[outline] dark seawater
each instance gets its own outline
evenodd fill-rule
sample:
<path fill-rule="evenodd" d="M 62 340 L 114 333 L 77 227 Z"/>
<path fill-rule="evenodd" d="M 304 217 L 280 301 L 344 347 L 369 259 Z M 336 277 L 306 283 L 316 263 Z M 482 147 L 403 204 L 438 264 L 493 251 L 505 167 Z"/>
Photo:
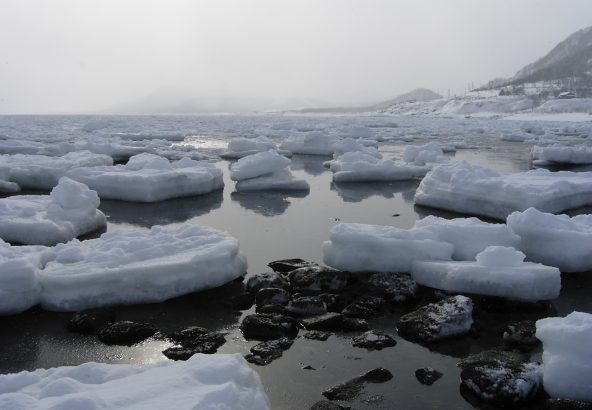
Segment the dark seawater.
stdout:
<path fill-rule="evenodd" d="M 396 183 L 338 184 L 331 182 L 331 173 L 321 165 L 328 157 L 294 156 L 291 168 L 297 177 L 307 178 L 311 186 L 310 193 L 265 192 L 257 193 L 235 193 L 228 175 L 229 161 L 217 163 L 225 172 L 225 187 L 223 191 L 197 197 L 177 199 L 153 204 L 137 204 L 103 200 L 101 208 L 109 218 L 108 231 L 161 224 L 201 224 L 224 230 L 240 240 L 242 250 L 247 256 L 251 273 L 269 270 L 265 265 L 273 260 L 297 257 L 322 263 L 322 244 L 332 226 L 339 222 L 352 222 L 387 225 L 408 229 L 419 218 L 432 214 L 447 217 L 458 216 L 413 205 L 413 195 L 418 184 L 414 182 Z M 369 385 L 360 396 L 348 404 L 357 409 L 467 409 L 474 408 L 459 393 L 460 370 L 455 366 L 461 357 L 501 345 L 501 328 L 509 322 L 526 318 L 538 319 L 550 313 L 522 312 L 518 314 L 492 314 L 482 319 L 488 326 L 482 330 L 479 338 L 466 338 L 438 343 L 429 349 L 396 336 L 398 344 L 394 347 L 372 352 L 351 346 L 351 334 L 335 334 L 325 342 L 309 340 L 299 337 L 283 357 L 264 367 L 253 366 L 260 375 L 274 409 L 296 410 L 305 409 L 322 398 L 323 390 L 379 366 L 389 369 L 395 377 L 385 384 Z M 33 309 L 19 315 L 0 318 L 0 373 L 77 364 L 89 361 L 116 363 L 149 363 L 166 359 L 160 352 L 169 345 L 166 341 L 153 340 L 131 347 L 104 346 L 95 337 L 71 334 L 64 327 L 71 314 L 46 312 Z M 227 332 L 227 343 L 219 349 L 220 353 L 245 353 L 257 342 L 245 341 L 237 328 L 242 316 L 251 312 L 235 313 L 228 307 L 228 299 L 241 292 L 241 283 L 232 283 L 221 288 L 177 298 L 164 303 L 116 308 L 118 318 L 150 322 L 156 325 L 165 333 L 184 326 L 196 325 Z M 504 172 L 514 172 L 528 169 L 528 146 L 518 143 L 502 142 L 488 149 L 459 150 L 454 156 Z M 564 275 L 561 297 L 553 302 L 555 314 L 563 316 L 575 310 L 592 312 L 592 274 Z M 414 370 L 429 366 L 444 372 L 443 378 L 431 386 L 424 386 L 415 379 Z M 395 324 L 402 311 L 371 321 L 371 328 L 384 330 L 396 335 Z M 382 144 L 381 152 L 398 153 L 402 146 Z M 540 351 L 535 351 L 533 359 L 540 359 Z M 308 364 L 316 370 L 302 369 Z"/>

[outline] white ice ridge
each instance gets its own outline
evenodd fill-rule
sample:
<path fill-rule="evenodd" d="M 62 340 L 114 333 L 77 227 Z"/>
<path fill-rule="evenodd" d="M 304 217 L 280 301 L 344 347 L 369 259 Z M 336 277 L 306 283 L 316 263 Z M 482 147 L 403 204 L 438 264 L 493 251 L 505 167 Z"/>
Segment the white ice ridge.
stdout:
<path fill-rule="evenodd" d="M 431 142 L 426 144 L 417 146 L 411 145 L 406 146 L 403 153 L 403 158 L 405 162 L 422 166 L 435 163 L 443 163 L 449 161 L 449 157 L 444 154 L 443 145 L 437 142 Z"/>
<path fill-rule="evenodd" d="M 124 165 L 88 167 L 72 169 L 67 174 L 70 178 L 84 183 L 97 192 L 101 198 L 115 199 L 134 202 L 154 202 L 172 198 L 203 194 L 223 188 L 223 182 L 222 171 L 212 164 L 205 162 L 200 162 L 185 158 L 178 161 L 170 162 L 166 159 L 156 155 L 144 153 L 134 156 Z"/>
<path fill-rule="evenodd" d="M 106 219 L 104 214 L 97 209 L 100 203 L 96 191 L 89 190 L 87 186 L 63 176 L 49 195 L 19 195 L 0 199 L 0 237 L 5 241 L 23 244 L 54 245 L 61 242 L 66 242 L 79 236 L 93 232 L 106 226 Z"/>
<path fill-rule="evenodd" d="M 230 172 L 231 170 L 230 176 L 233 181 L 239 181 L 247 179 L 259 177 L 266 174 L 270 174 L 286 168 L 291 162 L 289 159 L 277 153 L 277 151 L 269 149 L 271 150 L 261 152 L 243 157 L 231 165 Z"/>
<path fill-rule="evenodd" d="M 281 190 L 310 190 L 309 184 L 304 180 L 295 178 L 287 167 L 292 162 L 287 158 L 283 157 L 274 150 L 269 150 L 241 158 L 231 166 L 231 179 L 237 181 L 236 186 L 237 191 Z"/>
<path fill-rule="evenodd" d="M 580 312 L 573 312 L 564 318 L 558 317 L 547 318 L 536 321 L 536 337 L 543 342 L 543 383 L 545 391 L 552 397 L 557 398 L 587 401 L 592 401 L 592 343 L 592 314 Z"/>
<path fill-rule="evenodd" d="M 523 212 L 515 212 L 508 216 L 507 221 L 508 227 L 521 238 L 518 248 L 524 252 L 529 260 L 557 267 L 563 272 L 579 272 L 592 270 L 592 215 L 580 215 L 572 217 L 541 212 L 534 208 L 530 208 Z"/>
<path fill-rule="evenodd" d="M 34 409 L 38 410 L 73 409 L 117 409 L 126 410 L 139 409 L 216 410 L 269 410 L 269 402 L 259 377 L 240 354 L 196 354 L 186 361 L 165 361 L 147 365 L 87 363 L 76 366 L 68 366 L 0 375 L 0 409 Z"/>
<path fill-rule="evenodd" d="M 302 133 L 290 136 L 281 144 L 281 148 L 289 151 L 295 154 L 322 155 L 332 155 L 334 152 L 334 145 L 337 141 L 337 137 L 325 133 L 320 131 L 313 131 L 311 132 Z"/>
<path fill-rule="evenodd" d="M 24 189 L 35 189 L 50 190 L 57 185 L 59 179 L 65 175 L 70 170 L 74 168 L 107 165 L 112 165 L 113 161 L 111 157 L 106 155 L 92 153 L 89 151 L 74 151 L 61 156 L 32 155 L 20 154 L 0 156 L 0 168 L 5 167 L 9 168 L 8 180 L 12 181 Z"/>
<path fill-rule="evenodd" d="M 428 167 L 405 164 L 398 164 L 391 160 L 378 158 L 365 152 L 359 151 L 345 153 L 336 159 L 330 162 L 330 168 L 333 173 L 333 180 L 337 182 L 372 181 L 398 181 L 418 179 L 425 175 L 429 171 Z"/>
<path fill-rule="evenodd" d="M 81 242 L 77 240 L 51 247 L 28 246 L 14 247 L 0 241 L 0 292 L 9 292 L 10 299 L 0 298 L 0 314 L 9 314 L 24 310 L 38 303 L 49 310 L 72 311 L 111 305 L 160 302 L 181 295 L 222 285 L 244 274 L 247 267 L 246 258 L 239 251 L 239 242 L 226 233 L 209 228 L 192 225 L 175 227 L 155 226 L 148 230 L 139 228 L 105 233 L 100 238 Z M 28 303 L 11 295 L 19 292 L 27 296 Z"/>
<path fill-rule="evenodd" d="M 417 190 L 414 199 L 416 204 L 476 215 L 480 215 L 503 220 L 512 212 L 525 210 L 531 206 L 545 212 L 555 213 L 564 210 L 592 204 L 592 172 L 552 172 L 542 169 L 506 175 L 501 175 L 489 169 L 477 166 L 462 161 L 438 166 L 425 176 Z"/>
<path fill-rule="evenodd" d="M 490 246 L 476 256 L 476 261 L 414 261 L 412 269 L 412 276 L 417 283 L 425 286 L 450 292 L 470 293 L 533 301 L 554 299 L 559 296 L 561 285 L 561 274 L 557 268 L 529 262 L 523 262 L 525 255 L 513 248 L 498 246 Z"/>
<path fill-rule="evenodd" d="M 577 165 L 588 164 L 592 164 L 592 146 L 581 145 L 573 146 L 565 146 L 555 145 L 546 147 L 536 146 L 533 147 L 531 153 L 531 157 L 535 163 L 545 162 L 571 164 Z"/>
<path fill-rule="evenodd" d="M 276 145 L 269 138 L 262 136 L 254 138 L 236 138 L 231 140 L 228 144 L 227 150 L 220 154 L 221 158 L 233 159 L 237 159 L 260 152 L 271 150 L 277 151 Z M 285 150 L 281 150 L 280 154 L 287 156 L 291 156 L 291 152 Z"/>

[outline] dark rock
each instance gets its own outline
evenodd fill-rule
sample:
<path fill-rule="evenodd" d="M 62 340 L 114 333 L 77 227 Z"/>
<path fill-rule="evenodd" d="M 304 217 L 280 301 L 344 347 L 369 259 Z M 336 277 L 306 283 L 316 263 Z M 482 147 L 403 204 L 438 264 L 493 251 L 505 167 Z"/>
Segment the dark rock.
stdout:
<path fill-rule="evenodd" d="M 297 269 L 289 273 L 290 284 L 294 290 L 329 291 L 338 291 L 343 289 L 347 286 L 350 274 L 350 273 L 317 266 L 311 266 Z"/>
<path fill-rule="evenodd" d="M 301 367 L 303 370 L 316 370 L 315 368 L 310 365 L 305 365 Z"/>
<path fill-rule="evenodd" d="M 325 391 L 321 394 L 330 400 L 350 400 L 358 396 L 367 383 L 383 383 L 389 380 L 393 377 L 390 371 L 383 368 L 377 368 L 368 372 L 363 375 L 350 380 Z"/>
<path fill-rule="evenodd" d="M 348 410 L 352 408 L 350 407 L 346 407 L 333 403 L 329 401 L 324 400 L 316 403 L 309 409 L 312 410 Z"/>
<path fill-rule="evenodd" d="M 352 298 L 348 295 L 342 294 L 326 293 L 322 293 L 317 296 L 325 303 L 327 307 L 327 311 L 331 312 L 335 312 L 339 313 L 347 306 L 353 302 Z"/>
<path fill-rule="evenodd" d="M 293 343 L 293 339 L 281 338 L 280 339 L 262 342 L 254 346 L 250 349 L 250 354 L 246 356 L 246 360 L 252 363 L 262 366 L 266 365 L 279 358 L 282 356 L 284 350 L 287 350 Z"/>
<path fill-rule="evenodd" d="M 348 317 L 367 318 L 380 315 L 386 312 L 387 304 L 384 298 L 372 296 L 363 296 L 358 298 L 352 303 L 342 310 L 342 314 Z"/>
<path fill-rule="evenodd" d="M 445 299 L 437 303 L 433 303 L 422 307 L 412 312 L 402 316 L 397 324 L 399 334 L 409 339 L 421 341 L 428 343 L 439 340 L 468 334 L 471 328 L 473 322 L 472 317 L 472 309 L 473 307 L 471 299 L 463 296 L 453 296 Z"/>
<path fill-rule="evenodd" d="M 368 322 L 364 319 L 359 318 L 355 318 L 343 317 L 342 322 L 342 329 L 346 331 L 365 331 L 369 330 Z"/>
<path fill-rule="evenodd" d="M 94 334 L 101 328 L 107 324 L 115 321 L 116 315 L 114 310 L 109 308 L 104 309 L 92 309 L 76 312 L 68 322 L 67 325 L 67 329 L 71 332 L 83 334 Z"/>
<path fill-rule="evenodd" d="M 246 293 L 233 297 L 231 300 L 232 308 L 235 310 L 243 311 L 241 310 L 247 310 L 251 308 L 253 304 L 255 299 L 252 293 Z"/>
<path fill-rule="evenodd" d="M 287 259 L 270 262 L 267 266 L 269 266 L 273 271 L 281 273 L 288 273 L 292 271 L 301 268 L 306 267 L 319 266 L 313 262 L 308 262 L 298 258 L 293 259 Z"/>
<path fill-rule="evenodd" d="M 327 307 L 325 303 L 321 298 L 314 296 L 306 296 L 292 299 L 287 306 L 287 310 L 291 313 L 298 316 L 305 316 L 305 317 L 321 315 L 327 313 Z"/>
<path fill-rule="evenodd" d="M 420 383 L 430 386 L 431 385 L 442 377 L 444 374 L 430 367 L 426 368 L 420 368 L 415 371 L 415 376 Z"/>
<path fill-rule="evenodd" d="M 249 293 L 256 294 L 260 289 L 265 288 L 278 288 L 287 289 L 289 288 L 289 284 L 285 277 L 276 272 L 263 272 L 265 273 L 260 273 L 249 276 L 246 283 L 246 289 Z"/>
<path fill-rule="evenodd" d="M 322 315 L 310 318 L 306 318 L 301 320 L 301 322 L 305 329 L 310 330 L 320 330 L 325 331 L 340 330 L 342 327 L 343 316 L 338 313 L 330 312 Z"/>
<path fill-rule="evenodd" d="M 355 336 L 352 340 L 352 345 L 356 347 L 364 348 L 372 350 L 380 350 L 386 347 L 396 346 L 397 342 L 389 335 L 385 333 L 373 330 L 371 330 L 361 334 L 363 335 Z"/>
<path fill-rule="evenodd" d="M 511 323 L 504 329 L 503 338 L 505 342 L 513 344 L 526 345 L 533 345 L 539 343 L 539 340 L 535 337 L 536 329 L 536 325 L 534 321 L 530 320 L 525 320 L 519 322 Z"/>
<path fill-rule="evenodd" d="M 379 296 L 396 303 L 403 303 L 414 300 L 417 298 L 416 294 L 418 289 L 418 285 L 408 273 L 399 273 L 381 272 L 370 275 L 366 280 L 366 285 L 368 293 Z"/>
<path fill-rule="evenodd" d="M 197 353 L 201 353 L 212 354 L 216 352 L 218 348 L 224 344 L 226 340 L 223 334 L 209 331 L 201 327 L 190 327 L 172 333 L 167 337 L 179 346 L 174 346 L 163 351 L 163 354 L 168 358 L 174 360 L 186 360 Z"/>
<path fill-rule="evenodd" d="M 275 303 L 271 303 L 256 308 L 257 313 L 266 314 L 279 314 L 286 315 L 290 313 L 286 310 L 286 306 L 279 304 Z"/>
<path fill-rule="evenodd" d="M 104 326 L 99 330 L 98 335 L 99 340 L 105 344 L 110 345 L 123 345 L 130 346 L 146 339 L 155 334 L 157 330 L 154 326 L 144 323 L 140 323 L 129 321 L 118 321 Z"/>
<path fill-rule="evenodd" d="M 304 334 L 304 337 L 311 340 L 326 341 L 331 335 L 331 333 L 322 331 L 308 331 L 308 332 Z"/>
<path fill-rule="evenodd" d="M 261 288 L 256 295 L 256 300 L 257 308 L 259 308 L 269 304 L 274 304 L 285 305 L 290 299 L 290 294 L 285 290 L 281 288 Z"/>
<path fill-rule="evenodd" d="M 539 392 L 542 382 L 542 372 L 539 364 L 522 362 L 506 352 L 488 351 L 463 360 L 459 365 L 462 367 L 461 376 L 462 387 L 484 401 L 504 406 L 524 403 L 534 398 Z"/>
<path fill-rule="evenodd" d="M 567 399 L 551 399 L 544 400 L 540 408 L 543 410 L 592 410 L 592 403 L 573 400 Z"/>
<path fill-rule="evenodd" d="M 279 339 L 284 337 L 291 338 L 295 338 L 298 333 L 298 325 L 295 319 L 279 314 L 254 314 L 246 316 L 241 324 L 241 330 L 244 336 L 249 339 L 262 340 L 268 340 Z"/>

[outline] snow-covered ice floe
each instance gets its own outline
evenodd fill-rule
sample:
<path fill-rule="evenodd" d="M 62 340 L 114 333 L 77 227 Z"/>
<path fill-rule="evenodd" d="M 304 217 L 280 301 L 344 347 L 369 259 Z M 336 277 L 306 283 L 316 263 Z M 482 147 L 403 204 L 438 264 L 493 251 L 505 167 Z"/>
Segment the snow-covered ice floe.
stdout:
<path fill-rule="evenodd" d="M 391 160 L 387 159 L 380 159 L 367 153 L 359 151 L 345 153 L 330 163 L 330 168 L 333 173 L 333 180 L 337 182 L 376 181 L 400 181 L 418 179 L 422 177 L 429 171 L 428 167 L 405 164 L 398 164 Z"/>
<path fill-rule="evenodd" d="M 269 402 L 259 377 L 240 354 L 196 354 L 186 361 L 164 361 L 148 365 L 86 363 L 76 366 L 68 366 L 0 375 L 0 409 L 36 409 L 41 410 L 58 409 L 159 409 L 174 408 L 180 410 L 198 409 L 203 410 L 269 410 Z"/>
<path fill-rule="evenodd" d="M 295 154 L 318 155 L 332 155 L 334 152 L 334 145 L 337 141 L 337 137 L 325 133 L 320 131 L 313 131 L 300 134 L 293 135 L 288 138 L 281 144 L 281 148 L 289 151 Z"/>
<path fill-rule="evenodd" d="M 0 165 L 0 194 L 13 193 L 20 191 L 19 185 L 15 183 L 10 181 L 10 167 Z"/>
<path fill-rule="evenodd" d="M 529 260 L 556 267 L 565 272 L 579 272 L 592 270 L 592 215 L 580 215 L 572 217 L 541 212 L 534 208 L 530 208 L 523 212 L 515 212 L 508 216 L 507 221 L 508 227 L 521 238 L 520 243 L 518 247 L 526 254 Z"/>
<path fill-rule="evenodd" d="M 558 145 L 545 147 L 537 146 L 532 147 L 531 157 L 535 165 L 543 165 L 547 163 L 581 165 L 592 164 L 592 146 L 581 145 L 573 146 L 559 146 Z"/>
<path fill-rule="evenodd" d="M 475 262 L 467 261 L 414 261 L 412 269 L 412 276 L 418 284 L 450 292 L 471 293 L 533 301 L 554 299 L 559 296 L 561 285 L 561 274 L 557 268 L 529 262 L 524 262 L 525 254 L 511 247 L 492 246 L 477 254 Z"/>
<path fill-rule="evenodd" d="M 73 168 L 106 165 L 112 165 L 113 161 L 111 157 L 106 155 L 92 153 L 89 151 L 74 151 L 61 156 L 31 155 L 24 154 L 6 155 L 0 155 L 0 167 L 5 167 L 9 168 L 8 180 L 18 184 L 21 188 L 51 190 L 66 173 Z"/>
<path fill-rule="evenodd" d="M 66 242 L 79 236 L 93 232 L 106 226 L 106 219 L 104 214 L 97 209 L 100 203 L 97 193 L 91 190 L 85 185 L 63 176 L 49 195 L 19 195 L 0 199 L 0 237 L 5 241 L 23 244 L 53 245 L 62 242 Z"/>
<path fill-rule="evenodd" d="M 291 162 L 288 158 L 283 157 L 274 150 L 269 150 L 241 158 L 231 166 L 231 179 L 237 181 L 236 186 L 237 191 L 274 190 L 310 190 L 309 184 L 304 180 L 295 178 L 287 168 Z"/>
<path fill-rule="evenodd" d="M 220 158 L 231 159 L 238 159 L 243 157 L 270 150 L 277 150 L 276 144 L 268 138 L 263 136 L 253 138 L 236 138 L 230 141 L 226 150 L 220 154 Z M 287 150 L 280 150 L 280 154 L 284 156 L 291 156 L 291 152 Z"/>
<path fill-rule="evenodd" d="M 38 303 L 49 310 L 72 311 L 111 305 L 160 302 L 181 295 L 222 285 L 243 275 L 247 267 L 246 258 L 239 251 L 239 242 L 226 233 L 209 228 L 192 225 L 167 227 L 155 226 L 148 230 L 140 229 L 120 230 L 104 234 L 98 239 L 82 241 L 75 240 L 54 247 L 32 246 L 14 247 L 0 241 L 0 293 L 8 291 L 8 298 L 0 298 L 0 314 L 9 314 L 24 310 Z M 23 294 L 23 298 L 15 297 L 18 293 Z"/>
<path fill-rule="evenodd" d="M 543 342 L 543 383 L 545 391 L 552 397 L 566 399 L 592 401 L 592 343 L 592 314 L 580 312 L 573 312 L 564 318 L 556 317 L 541 319 L 536 322 L 536 337 Z"/>
<path fill-rule="evenodd" d="M 490 169 L 472 165 L 464 161 L 437 166 L 425 176 L 417 190 L 414 199 L 416 204 L 458 212 L 489 217 L 503 220 L 512 212 L 525 210 L 530 207 L 534 207 L 542 211 L 554 213 L 564 210 L 592 204 L 592 172 L 552 172 L 542 169 L 506 175 L 501 175 Z"/>
<path fill-rule="evenodd" d="M 68 177 L 84 183 L 97 192 L 101 198 L 113 199 L 136 202 L 154 202 L 172 198 L 204 194 L 218 189 L 222 189 L 224 184 L 222 171 L 212 164 L 205 162 L 199 162 L 186 158 L 173 162 L 156 155 L 144 153 L 132 157 L 126 165 L 88 167 L 71 169 L 67 174 Z"/>
<path fill-rule="evenodd" d="M 449 157 L 444 154 L 443 145 L 437 142 L 431 142 L 426 144 L 417 146 L 411 145 L 406 146 L 403 153 L 403 158 L 405 162 L 417 165 L 424 166 L 429 164 L 449 162 Z"/>

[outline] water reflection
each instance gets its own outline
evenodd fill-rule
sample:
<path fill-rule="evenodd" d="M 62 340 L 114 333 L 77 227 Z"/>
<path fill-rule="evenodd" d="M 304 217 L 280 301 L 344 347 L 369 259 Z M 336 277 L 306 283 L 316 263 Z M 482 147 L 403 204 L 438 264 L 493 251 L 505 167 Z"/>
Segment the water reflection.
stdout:
<path fill-rule="evenodd" d="M 324 167 L 323 163 L 332 157 L 326 156 L 304 155 L 295 155 L 292 157 L 291 168 L 293 170 L 303 170 L 308 174 L 314 176 L 320 175 L 324 172 L 328 172 L 328 168 Z"/>
<path fill-rule="evenodd" d="M 388 199 L 393 198 L 396 193 L 401 193 L 406 202 L 412 202 L 416 190 L 418 185 L 418 181 L 402 181 L 400 182 L 362 182 L 340 183 L 332 182 L 330 188 L 332 191 L 336 191 L 338 195 L 346 202 L 360 202 L 374 196 L 382 197 Z"/>
<path fill-rule="evenodd" d="M 231 193 L 231 200 L 239 203 L 241 207 L 252 211 L 258 214 L 269 217 L 283 214 L 291 204 L 288 198 L 303 198 L 309 195 L 309 191 L 268 191 L 246 192 L 238 192 L 236 191 Z"/>
<path fill-rule="evenodd" d="M 150 227 L 154 225 L 162 225 L 187 221 L 192 218 L 207 214 L 213 210 L 220 208 L 223 200 L 223 191 L 220 190 L 203 195 L 189 197 L 172 199 L 153 203 L 139 203 L 110 200 L 102 200 L 99 209 L 106 214 L 110 223 L 123 223 L 145 227 Z"/>

